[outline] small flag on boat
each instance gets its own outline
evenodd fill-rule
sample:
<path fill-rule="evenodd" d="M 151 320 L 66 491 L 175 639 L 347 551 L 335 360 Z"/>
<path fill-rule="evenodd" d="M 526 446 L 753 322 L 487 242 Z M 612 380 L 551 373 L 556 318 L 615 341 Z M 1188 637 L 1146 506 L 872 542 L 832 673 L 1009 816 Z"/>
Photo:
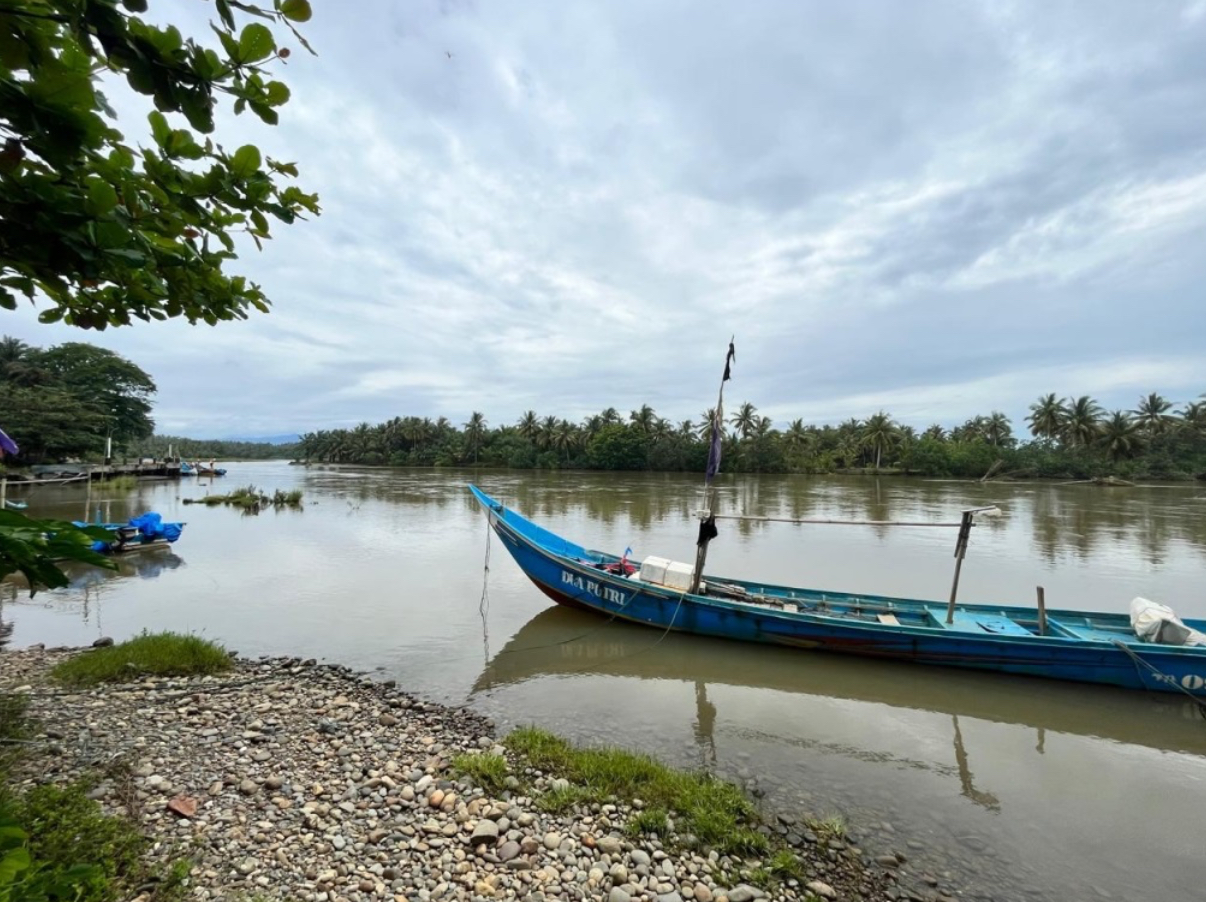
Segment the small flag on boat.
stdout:
<path fill-rule="evenodd" d="M 19 446 L 0 428 L 0 458 L 6 454 L 15 455 L 19 453 Z"/>

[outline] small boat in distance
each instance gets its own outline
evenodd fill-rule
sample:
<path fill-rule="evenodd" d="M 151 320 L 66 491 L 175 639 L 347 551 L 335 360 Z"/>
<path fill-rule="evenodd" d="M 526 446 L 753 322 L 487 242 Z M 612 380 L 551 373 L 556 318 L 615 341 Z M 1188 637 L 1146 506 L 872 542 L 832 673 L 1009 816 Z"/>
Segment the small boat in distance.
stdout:
<path fill-rule="evenodd" d="M 690 566 L 652 557 L 639 564 L 624 557 L 588 549 L 537 525 L 475 487 L 469 486 L 493 528 L 522 571 L 554 602 L 620 620 L 679 632 L 895 660 L 1188 694 L 1206 701 L 1206 646 L 1155 644 L 1137 637 L 1128 614 L 1048 610 L 1043 618 L 1035 608 L 959 604 L 778 586 L 703 574 L 696 592 L 689 591 Z M 1206 633 L 1206 621 L 1188 620 L 1184 625 Z"/>
<path fill-rule="evenodd" d="M 226 468 L 215 467 L 213 461 L 207 466 L 200 463 L 192 464 L 186 461 L 181 461 L 181 476 L 224 476 L 227 472 Z"/>

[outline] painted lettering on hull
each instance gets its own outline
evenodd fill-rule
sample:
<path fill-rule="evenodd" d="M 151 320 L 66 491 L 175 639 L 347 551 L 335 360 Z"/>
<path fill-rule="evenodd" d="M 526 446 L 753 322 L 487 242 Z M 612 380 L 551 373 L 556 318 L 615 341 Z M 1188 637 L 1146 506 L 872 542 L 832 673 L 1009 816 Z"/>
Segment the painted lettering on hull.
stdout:
<path fill-rule="evenodd" d="M 1185 674 L 1179 681 L 1180 687 L 1186 690 L 1193 691 L 1198 691 L 1206 687 L 1206 678 L 1196 674 Z M 1174 686 L 1178 686 L 1178 681 L 1175 676 L 1163 674 L 1153 674 L 1152 678 L 1156 681 L 1167 685 Z"/>
<path fill-rule="evenodd" d="M 623 605 L 625 603 L 626 593 L 571 572 L 563 571 L 562 576 L 562 586 L 571 586 L 581 592 L 611 603 Z"/>

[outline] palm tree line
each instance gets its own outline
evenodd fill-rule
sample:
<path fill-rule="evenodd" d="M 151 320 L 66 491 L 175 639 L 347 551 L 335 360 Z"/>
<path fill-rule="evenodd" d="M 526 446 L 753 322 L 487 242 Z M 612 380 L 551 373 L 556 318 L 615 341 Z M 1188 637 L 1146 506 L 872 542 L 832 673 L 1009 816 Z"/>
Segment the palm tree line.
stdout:
<path fill-rule="evenodd" d="M 748 400 L 732 411 L 723 424 L 724 470 L 732 472 L 827 472 L 861 470 L 978 477 L 991 467 L 1022 476 L 1086 476 L 1121 471 L 1158 476 L 1190 476 L 1206 471 L 1206 401 L 1190 401 L 1180 409 L 1156 392 L 1141 398 L 1133 410 L 1107 412 L 1091 397 L 1062 398 L 1055 394 L 1044 395 L 1031 405 L 1026 421 L 1031 439 L 1019 442 L 1009 417 L 999 411 L 973 417 L 953 429 L 934 424 L 919 432 L 881 410 L 863 420 L 852 418 L 836 425 L 806 425 L 800 417 L 780 430 Z M 446 418 L 397 417 L 377 425 L 363 423 L 351 429 L 322 430 L 301 436 L 297 455 L 306 461 L 378 465 L 421 466 L 485 465 L 518 468 L 574 468 L 703 471 L 715 411 L 703 410 L 697 420 L 669 421 L 646 404 L 624 416 L 612 406 L 576 422 L 528 409 L 514 422 L 492 427 L 484 414 L 475 410 L 459 427 Z"/>

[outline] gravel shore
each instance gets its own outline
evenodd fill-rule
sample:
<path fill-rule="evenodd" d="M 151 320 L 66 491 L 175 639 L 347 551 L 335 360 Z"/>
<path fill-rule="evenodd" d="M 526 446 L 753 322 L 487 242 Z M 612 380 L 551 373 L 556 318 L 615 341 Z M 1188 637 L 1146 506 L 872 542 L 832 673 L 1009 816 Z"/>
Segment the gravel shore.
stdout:
<path fill-rule="evenodd" d="M 46 671 L 73 650 L 34 649 L 0 652 L 0 688 L 27 692 L 42 732 L 18 775 L 24 782 L 69 781 L 88 773 L 100 775 L 92 796 L 110 811 L 133 816 L 156 841 L 151 855 L 194 860 L 187 893 L 195 900 L 289 899 L 304 902 L 403 902 L 480 899 L 741 902 L 764 898 L 866 900 L 924 898 L 895 885 L 891 875 L 900 862 L 864 863 L 860 850 L 800 828 L 793 851 L 800 861 L 800 880 L 767 881 L 768 861 L 739 860 L 701 850 L 680 851 L 681 841 L 626 836 L 624 825 L 640 806 L 639 799 L 587 805 L 563 815 L 547 814 L 535 801 L 556 779 L 527 769 L 500 746 L 490 723 L 472 712 L 423 702 L 386 683 L 359 676 L 345 668 L 294 659 L 239 660 L 231 672 L 215 677 L 148 679 L 91 690 L 66 691 L 47 684 Z M 457 776 L 450 764 L 457 755 L 476 752 L 507 754 L 511 768 L 510 789 L 490 793 Z"/>

